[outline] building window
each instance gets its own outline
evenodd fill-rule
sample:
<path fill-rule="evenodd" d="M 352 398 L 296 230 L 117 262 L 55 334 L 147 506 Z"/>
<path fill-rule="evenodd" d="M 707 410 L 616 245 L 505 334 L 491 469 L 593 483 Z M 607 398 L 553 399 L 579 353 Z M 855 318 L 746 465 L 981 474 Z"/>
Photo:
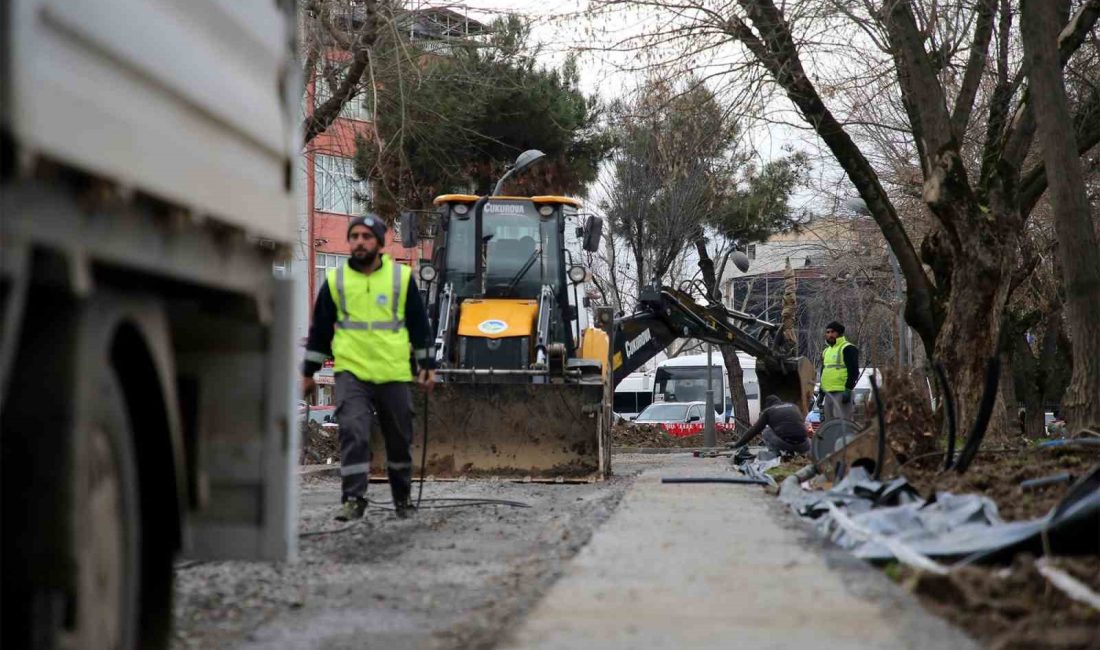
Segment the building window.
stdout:
<path fill-rule="evenodd" d="M 748 244 L 746 252 L 747 257 L 751 260 L 756 260 L 756 244 Z"/>
<path fill-rule="evenodd" d="M 352 215 L 359 215 L 366 213 L 366 203 L 371 199 L 369 184 L 356 178 L 353 159 L 317 154 L 314 163 L 315 174 L 314 183 L 315 194 L 314 209 L 320 211 Z"/>
<path fill-rule="evenodd" d="M 327 269 L 335 268 L 344 263 L 349 257 L 348 255 L 342 255 L 322 253 L 315 253 L 315 282 L 314 286 L 319 289 L 323 284 L 326 278 Z"/>

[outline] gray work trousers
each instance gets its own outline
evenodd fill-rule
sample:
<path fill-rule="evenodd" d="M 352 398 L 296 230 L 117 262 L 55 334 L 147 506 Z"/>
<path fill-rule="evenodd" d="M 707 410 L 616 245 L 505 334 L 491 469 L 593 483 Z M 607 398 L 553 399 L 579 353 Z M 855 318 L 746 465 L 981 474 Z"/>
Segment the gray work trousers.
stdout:
<path fill-rule="evenodd" d="M 387 473 L 395 502 L 407 499 L 411 493 L 413 420 L 412 401 L 409 384 L 400 382 L 376 384 L 361 381 L 349 372 L 340 372 L 335 374 L 336 418 L 338 423 L 341 452 L 342 501 L 365 497 L 368 488 L 371 455 L 370 438 L 375 412 L 384 439 L 387 462 Z"/>
<path fill-rule="evenodd" d="M 840 392 L 831 392 L 825 393 L 823 404 L 822 424 L 834 419 L 841 419 L 852 420 L 853 416 L 854 399 L 847 404 L 842 403 L 843 391 Z"/>
<path fill-rule="evenodd" d="M 769 426 L 764 428 L 762 434 L 763 440 L 768 450 L 776 454 L 781 452 L 798 453 L 805 453 L 809 451 L 810 445 L 808 437 L 797 443 L 792 443 L 779 437 Z"/>

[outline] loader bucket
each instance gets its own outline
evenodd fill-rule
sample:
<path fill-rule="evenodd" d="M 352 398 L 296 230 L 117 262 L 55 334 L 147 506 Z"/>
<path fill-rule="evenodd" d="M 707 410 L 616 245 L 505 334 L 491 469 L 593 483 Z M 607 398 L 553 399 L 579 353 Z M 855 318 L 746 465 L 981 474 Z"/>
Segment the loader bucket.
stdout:
<path fill-rule="evenodd" d="M 435 387 L 428 404 L 428 446 L 426 475 L 440 479 L 493 477 L 553 481 L 578 481 L 602 479 L 609 474 L 609 432 L 601 416 L 603 389 L 600 384 L 464 383 L 441 383 Z M 419 476 L 424 432 L 424 394 L 414 390 L 415 429 L 414 434 L 414 476 Z M 372 476 L 385 476 L 385 463 L 381 436 L 376 431 L 372 435 Z"/>
<path fill-rule="evenodd" d="M 777 363 L 766 363 L 757 367 L 757 372 L 761 399 L 770 394 L 774 394 L 784 401 L 797 405 L 804 415 L 808 413 L 813 394 L 816 377 L 815 369 L 811 361 L 804 357 L 792 357 Z"/>

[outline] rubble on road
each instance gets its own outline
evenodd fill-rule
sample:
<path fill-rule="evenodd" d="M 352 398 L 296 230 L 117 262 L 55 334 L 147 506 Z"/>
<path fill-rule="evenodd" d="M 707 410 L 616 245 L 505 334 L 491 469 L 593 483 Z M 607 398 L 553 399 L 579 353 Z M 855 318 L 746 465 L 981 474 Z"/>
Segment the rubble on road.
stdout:
<path fill-rule="evenodd" d="M 301 445 L 299 459 L 299 465 L 312 465 L 339 463 L 340 453 L 338 426 L 327 426 L 311 421 L 304 421 L 299 424 Z"/>

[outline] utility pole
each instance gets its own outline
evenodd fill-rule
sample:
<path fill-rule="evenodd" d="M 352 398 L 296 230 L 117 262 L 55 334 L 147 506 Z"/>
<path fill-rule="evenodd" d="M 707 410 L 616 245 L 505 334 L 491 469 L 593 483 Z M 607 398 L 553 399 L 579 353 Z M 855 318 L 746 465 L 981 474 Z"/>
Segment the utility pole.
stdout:
<path fill-rule="evenodd" d="M 716 438 L 714 400 L 712 358 L 713 360 L 713 344 L 707 343 L 707 379 L 706 402 L 704 421 L 704 447 L 712 448 L 717 446 Z"/>

